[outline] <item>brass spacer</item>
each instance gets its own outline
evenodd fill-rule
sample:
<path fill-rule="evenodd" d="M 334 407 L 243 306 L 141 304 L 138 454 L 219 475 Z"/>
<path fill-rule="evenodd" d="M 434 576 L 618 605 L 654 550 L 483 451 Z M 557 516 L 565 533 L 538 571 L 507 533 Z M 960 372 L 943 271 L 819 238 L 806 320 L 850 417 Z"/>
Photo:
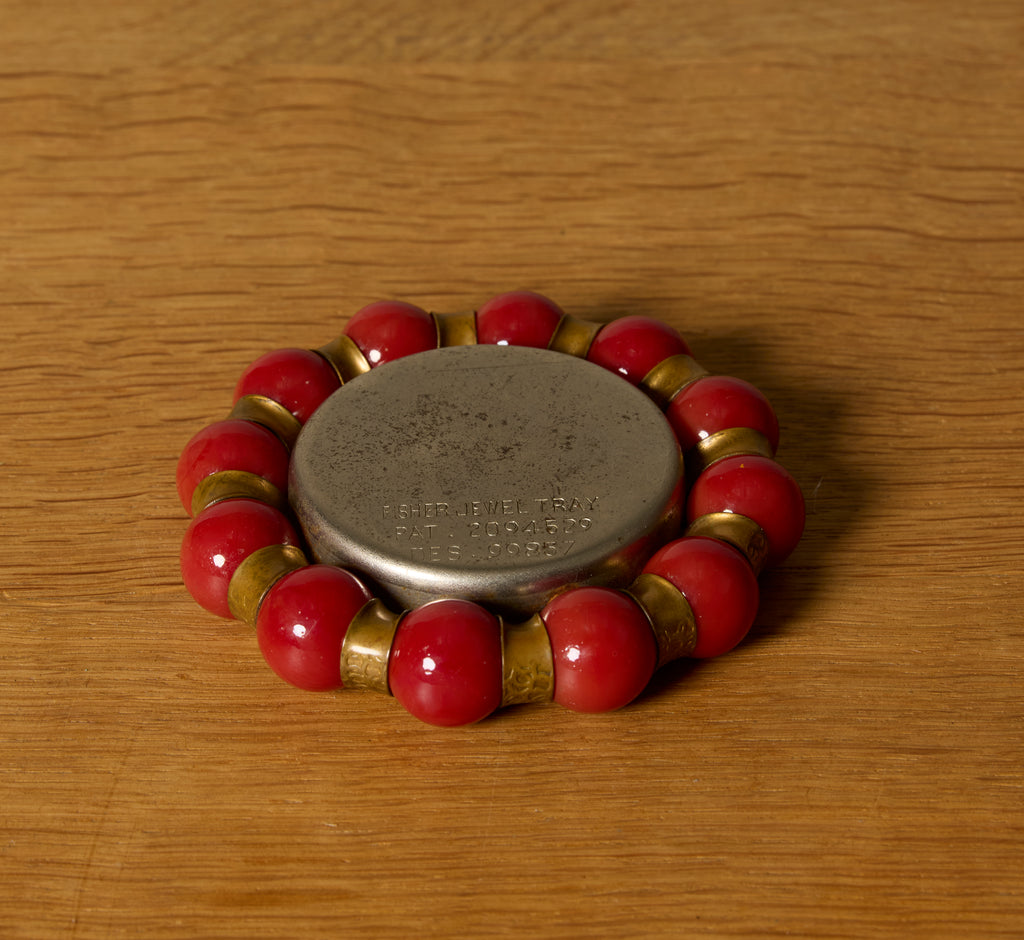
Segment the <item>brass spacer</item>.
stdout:
<path fill-rule="evenodd" d="M 331 364 L 342 383 L 348 382 L 360 375 L 370 371 L 371 366 L 356 343 L 347 334 L 342 334 L 332 342 L 315 350 Z"/>
<path fill-rule="evenodd" d="M 238 400 L 229 415 L 230 418 L 248 420 L 260 424 L 273 432 L 285 445 L 290 450 L 293 446 L 302 426 L 296 417 L 283 405 L 264 395 L 245 395 Z"/>
<path fill-rule="evenodd" d="M 476 319 L 475 313 L 432 313 L 431 315 L 435 322 L 438 338 L 437 343 L 438 347 L 461 346 L 477 345 Z"/>
<path fill-rule="evenodd" d="M 736 427 L 721 430 L 712 434 L 700 441 L 686 453 L 685 457 L 689 479 L 694 479 L 713 464 L 727 457 L 745 455 L 774 458 L 770 443 L 763 433 L 751 428 Z"/>
<path fill-rule="evenodd" d="M 200 480 L 193 492 L 191 502 L 191 511 L 193 516 L 198 515 L 205 508 L 223 500 L 239 498 L 255 499 L 269 504 L 282 511 L 288 508 L 287 499 L 273 483 L 251 472 L 238 470 L 226 470 L 213 473 Z"/>
<path fill-rule="evenodd" d="M 341 648 L 341 678 L 345 688 L 374 691 L 391 694 L 388 679 L 388 666 L 393 640 L 403 613 L 394 613 L 379 599 L 373 598 L 359 610 L 348 626 Z"/>
<path fill-rule="evenodd" d="M 759 573 L 763 567 L 768 553 L 768 543 L 766 535 L 757 522 L 742 514 L 730 512 L 717 512 L 703 515 L 693 520 L 685 530 L 683 536 L 703 536 L 717 539 L 731 545 L 747 558 L 755 574 Z"/>
<path fill-rule="evenodd" d="M 642 379 L 638 386 L 664 411 L 674 397 L 684 388 L 709 373 L 695 360 L 687 354 L 677 354 L 663 360 L 652 368 Z"/>
<path fill-rule="evenodd" d="M 308 564 L 307 560 L 301 549 L 295 546 L 276 544 L 258 549 L 243 560 L 231 577 L 228 589 L 228 602 L 231 613 L 237 619 L 254 627 L 261 603 L 269 591 L 283 576 Z"/>
<path fill-rule="evenodd" d="M 548 344 L 549 349 L 582 358 L 586 358 L 594 338 L 604 324 L 580 319 L 566 314 L 562 316 Z"/>
<path fill-rule="evenodd" d="M 689 655 L 696 645 L 697 633 L 695 618 L 692 608 L 684 595 L 667 579 L 649 572 L 642 572 L 625 591 L 639 604 L 649 620 L 658 648 L 658 668 L 669 662 Z"/>
<path fill-rule="evenodd" d="M 554 689 L 553 656 L 549 637 L 542 616 L 538 613 L 525 622 L 514 624 L 501 623 L 503 692 L 501 707 L 520 704 L 538 704 L 552 701 Z"/>

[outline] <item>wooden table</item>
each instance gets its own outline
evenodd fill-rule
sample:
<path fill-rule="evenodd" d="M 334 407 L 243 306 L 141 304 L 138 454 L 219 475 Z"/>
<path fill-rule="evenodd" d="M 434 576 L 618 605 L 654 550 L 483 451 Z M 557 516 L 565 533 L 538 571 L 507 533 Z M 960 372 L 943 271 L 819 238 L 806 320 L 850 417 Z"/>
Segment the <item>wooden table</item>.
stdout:
<path fill-rule="evenodd" d="M 1024 455 L 1024 8 L 1009 2 L 657 2 L 630 7 L 602 0 L 438 3 L 38 3 L 4 0 L 0 4 L 0 383 L 0 630 L 0 934 L 3 938 L 326 937 L 1019 937 L 1024 935 L 1022 482 Z M 665 668 L 639 702 L 615 714 L 587 717 L 549 706 L 516 709 L 461 731 L 422 726 L 383 696 L 300 693 L 273 677 L 247 628 L 203 613 L 180 586 L 177 549 L 187 522 L 172 485 L 178 452 L 196 430 L 226 413 L 241 368 L 269 348 L 325 344 L 365 302 L 395 296 L 441 311 L 472 309 L 495 293 L 520 286 L 547 292 L 581 318 L 649 314 L 679 327 L 707 368 L 745 377 L 767 392 L 782 419 L 781 459 L 805 489 L 807 535 L 787 564 L 762 576 L 762 606 L 753 636 L 727 658 Z"/>

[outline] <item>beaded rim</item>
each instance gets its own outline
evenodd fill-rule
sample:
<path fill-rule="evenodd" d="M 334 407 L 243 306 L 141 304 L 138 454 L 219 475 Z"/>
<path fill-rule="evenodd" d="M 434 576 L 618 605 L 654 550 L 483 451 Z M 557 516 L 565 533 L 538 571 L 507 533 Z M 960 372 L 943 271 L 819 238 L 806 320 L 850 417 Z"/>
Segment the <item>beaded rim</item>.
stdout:
<path fill-rule="evenodd" d="M 776 563 L 791 551 L 803 528 L 803 503 L 794 480 L 774 463 L 774 445 L 763 430 L 750 427 L 727 427 L 705 434 L 683 453 L 687 492 L 712 467 L 734 458 L 769 461 L 792 482 L 795 539 L 773 558 L 769 536 L 756 519 L 730 508 L 701 513 L 688 521 L 670 546 L 687 539 L 711 539 L 734 550 L 745 559 L 754 578 L 768 564 Z M 557 660 L 542 611 L 522 623 L 506 623 L 496 615 L 501 644 L 501 706 L 552 701 L 555 696 Z M 657 652 L 654 668 L 695 653 L 701 616 L 674 579 L 647 567 L 627 587 L 608 589 L 635 602 L 651 631 Z M 389 678 L 391 652 L 400 626 L 409 611 L 394 612 L 367 591 L 369 598 L 345 627 L 340 649 L 340 688 L 367 689 L 393 694 Z M 684 339 L 658 321 L 632 316 L 611 323 L 674 334 L 663 346 L 668 352 L 640 375 L 632 375 L 615 348 L 591 359 L 630 380 L 664 412 L 684 391 L 709 374 L 690 354 Z M 250 551 L 229 575 L 226 600 L 231 616 L 257 628 L 261 606 L 274 588 L 289 575 L 310 565 L 301 546 L 274 543 Z M 232 500 L 255 500 L 284 515 L 288 513 L 287 490 L 258 473 L 227 466 L 207 472 L 196 483 L 186 506 L 197 519 L 211 507 Z M 271 431 L 290 453 L 303 423 L 268 392 L 239 395 L 228 417 L 254 423 Z M 550 305 L 559 315 L 546 347 L 577 358 L 590 359 L 597 339 L 609 325 L 572 317 L 542 296 L 522 292 L 496 297 L 490 303 L 513 297 Z M 352 321 L 340 337 L 312 352 L 331 366 L 340 388 L 376 367 L 349 331 Z M 478 343 L 478 314 L 428 314 L 411 307 L 431 319 L 435 344 L 412 352 Z M 195 594 L 186 571 L 192 520 L 182 550 L 183 577 L 189 590 Z M 179 480 L 187 456 L 187 447 L 179 467 Z M 579 589 L 569 585 L 557 597 Z M 363 309 L 389 306 L 386 301 Z"/>

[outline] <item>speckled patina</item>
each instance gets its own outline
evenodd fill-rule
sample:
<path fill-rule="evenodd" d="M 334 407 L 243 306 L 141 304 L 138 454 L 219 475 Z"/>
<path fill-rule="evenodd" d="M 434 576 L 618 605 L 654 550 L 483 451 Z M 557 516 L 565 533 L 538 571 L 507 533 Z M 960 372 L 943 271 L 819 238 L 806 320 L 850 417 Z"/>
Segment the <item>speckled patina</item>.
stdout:
<path fill-rule="evenodd" d="M 681 495 L 679 447 L 661 412 L 644 394 L 614 374 L 583 360 L 539 348 L 467 345 L 426 352 L 389 363 L 346 384 L 322 405 L 301 432 L 292 457 L 289 494 L 316 559 L 362 572 L 397 603 L 412 606 L 437 597 L 458 595 L 513 612 L 533 612 L 561 588 L 574 584 L 627 585 L 647 556 L 677 531 Z"/>

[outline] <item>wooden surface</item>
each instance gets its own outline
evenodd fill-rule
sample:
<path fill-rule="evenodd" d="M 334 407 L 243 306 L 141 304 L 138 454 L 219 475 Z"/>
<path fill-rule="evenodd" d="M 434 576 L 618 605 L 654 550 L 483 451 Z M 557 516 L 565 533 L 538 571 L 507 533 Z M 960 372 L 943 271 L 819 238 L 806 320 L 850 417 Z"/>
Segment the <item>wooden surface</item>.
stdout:
<path fill-rule="evenodd" d="M 1024 935 L 1022 477 L 1024 454 L 1024 11 L 1018 2 L 610 2 L 310 3 L 0 2 L 0 631 L 0 938 L 341 937 L 1019 937 Z M 521 708 L 466 730 L 432 730 L 379 696 L 301 694 L 269 673 L 247 628 L 202 613 L 179 584 L 177 550 L 186 522 L 172 486 L 177 453 L 193 432 L 226 412 L 237 375 L 255 356 L 282 345 L 322 346 L 364 302 L 398 296 L 437 310 L 465 310 L 516 286 L 546 291 L 579 317 L 648 313 L 680 327 L 706 367 L 748 378 L 769 394 L 782 419 L 781 459 L 804 487 L 809 511 L 806 539 L 784 567 L 766 575 L 756 633 L 728 658 L 663 670 L 642 700 L 618 714 L 586 718 L 551 707 Z"/>

